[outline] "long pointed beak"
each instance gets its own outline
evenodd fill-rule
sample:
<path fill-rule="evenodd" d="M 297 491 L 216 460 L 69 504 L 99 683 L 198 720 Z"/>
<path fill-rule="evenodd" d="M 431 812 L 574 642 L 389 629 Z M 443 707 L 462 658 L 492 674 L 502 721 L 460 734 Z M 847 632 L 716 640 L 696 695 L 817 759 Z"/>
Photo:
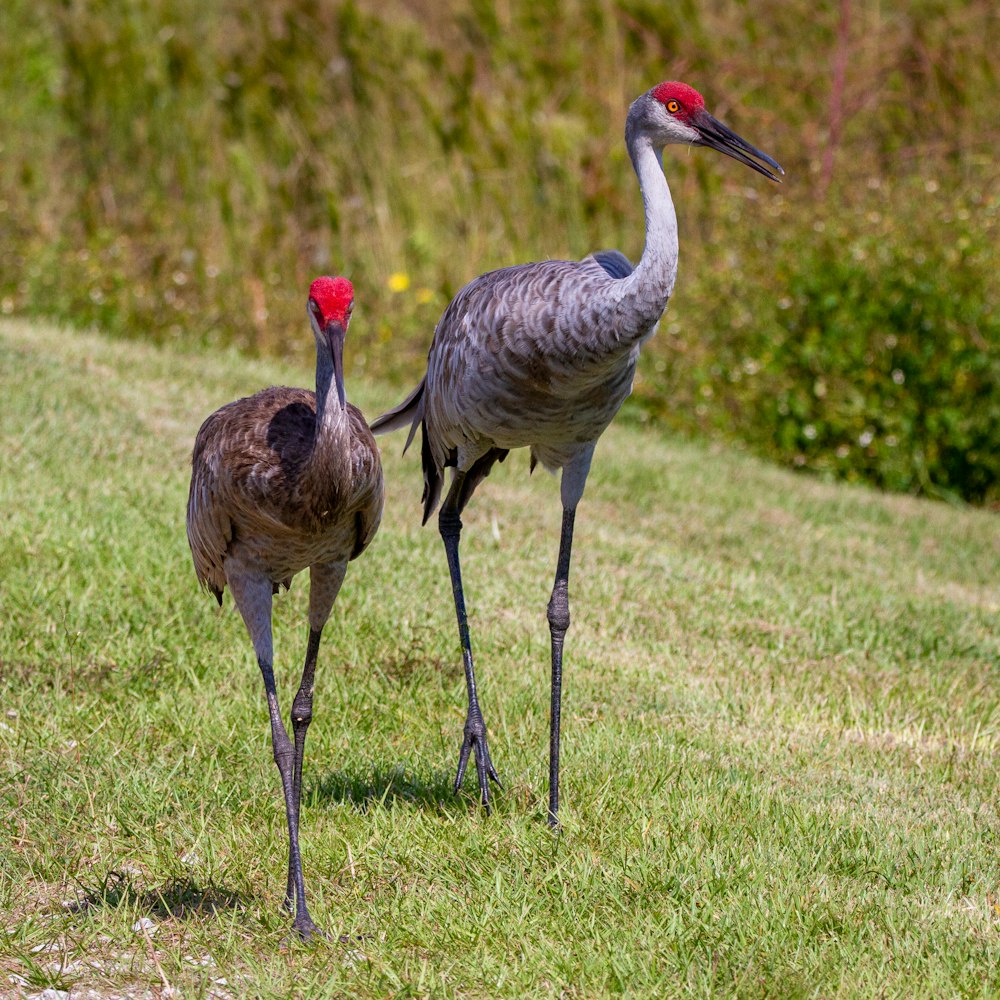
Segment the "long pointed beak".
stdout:
<path fill-rule="evenodd" d="M 751 145 L 706 111 L 701 110 L 691 123 L 698 132 L 701 138 L 699 144 L 715 149 L 743 163 L 773 181 L 780 183 L 778 174 L 783 175 L 785 171 L 774 159 Z M 758 160 L 772 168 L 776 173 L 761 164 Z"/>
<path fill-rule="evenodd" d="M 333 364 L 335 384 L 339 403 L 342 410 L 346 405 L 346 396 L 344 384 L 343 357 L 343 352 L 346 330 L 342 323 L 332 320 L 326 324 L 325 333 L 329 347 Z"/>

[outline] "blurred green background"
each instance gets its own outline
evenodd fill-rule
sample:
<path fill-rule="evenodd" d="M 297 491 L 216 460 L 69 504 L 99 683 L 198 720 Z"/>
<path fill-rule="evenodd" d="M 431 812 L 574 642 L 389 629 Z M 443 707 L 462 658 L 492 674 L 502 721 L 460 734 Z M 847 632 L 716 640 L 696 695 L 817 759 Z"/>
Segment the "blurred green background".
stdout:
<path fill-rule="evenodd" d="M 658 334 L 644 350 L 635 398 L 622 415 L 676 433 L 722 437 L 783 462 L 888 488 L 1000 504 L 1000 190 L 997 58 L 1000 18 L 995 0 L 655 3 L 650 0 L 512 0 L 496 3 L 431 0 L 4 0 L 0 39 L 0 310 L 157 341 L 310 356 L 303 301 L 309 280 L 319 272 L 346 272 L 358 286 L 358 318 L 349 347 L 351 376 L 390 379 L 402 390 L 418 380 L 436 319 L 451 295 L 475 274 L 500 265 L 617 246 L 636 260 L 644 244 L 641 201 L 622 138 L 629 100 L 662 79 L 682 79 L 701 89 L 712 112 L 784 165 L 788 179 L 780 188 L 711 151 L 668 150 L 664 159 L 682 227 L 678 288 Z"/>

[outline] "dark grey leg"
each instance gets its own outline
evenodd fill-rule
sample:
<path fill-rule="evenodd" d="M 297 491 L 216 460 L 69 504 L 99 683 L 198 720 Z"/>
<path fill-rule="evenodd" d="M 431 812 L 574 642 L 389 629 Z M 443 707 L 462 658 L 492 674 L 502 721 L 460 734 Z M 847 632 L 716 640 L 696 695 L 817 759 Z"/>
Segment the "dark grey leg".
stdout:
<path fill-rule="evenodd" d="M 594 450 L 595 442 L 583 448 L 563 469 L 560 489 L 563 512 L 559 551 L 554 585 L 548 608 L 548 621 L 550 626 L 552 671 L 550 739 L 550 778 L 548 822 L 552 828 L 558 827 L 559 785 L 559 769 L 562 669 L 564 638 L 570 624 L 568 581 L 576 508 L 583 494 Z"/>
<path fill-rule="evenodd" d="M 551 666 L 552 672 L 551 693 L 550 746 L 550 778 L 548 822 L 551 827 L 558 826 L 559 778 L 562 666 L 564 639 L 570 623 L 568 580 L 575 515 L 575 508 L 564 508 L 555 581 L 547 611 L 551 637 Z"/>
<path fill-rule="evenodd" d="M 457 794 L 464 779 L 470 752 L 474 753 L 482 804 L 490 814 L 489 779 L 503 787 L 490 758 L 485 724 L 478 701 L 469 630 L 464 599 L 459 558 L 459 544 L 462 525 L 459 510 L 459 500 L 465 475 L 457 473 L 439 515 L 439 530 L 445 547 L 452 585 L 468 694 L 468 711 L 454 788 Z"/>
<path fill-rule="evenodd" d="M 322 933 L 312 920 L 306 904 L 298 836 L 299 820 L 299 804 L 296 792 L 295 749 L 282 721 L 279 707 L 273 670 L 273 648 L 271 628 L 272 587 L 270 581 L 249 570 L 234 559 L 227 566 L 227 581 L 250 634 L 264 682 L 271 726 L 273 755 L 281 780 L 285 804 L 289 841 L 289 871 L 295 903 L 294 928 L 304 940 Z"/>
<path fill-rule="evenodd" d="M 259 658 L 259 665 L 264 679 L 271 725 L 274 759 L 280 774 L 284 795 L 289 838 L 289 868 L 294 886 L 295 906 L 295 917 L 292 928 L 304 939 L 309 939 L 315 934 L 322 933 L 311 918 L 306 903 L 298 836 L 298 805 L 294 791 L 294 766 L 295 750 L 282 721 L 277 696 L 271 663 Z"/>
<path fill-rule="evenodd" d="M 296 822 L 296 837 L 298 833 L 298 821 L 300 812 L 302 767 L 307 729 L 312 719 L 312 708 L 314 685 L 314 677 L 322 630 L 310 628 L 306 658 L 299 689 L 293 702 L 291 717 L 294 739 L 294 750 L 292 790 Z M 295 896 L 295 875 L 291 853 L 290 852 L 286 892 L 284 904 L 289 913 L 293 911 Z"/>

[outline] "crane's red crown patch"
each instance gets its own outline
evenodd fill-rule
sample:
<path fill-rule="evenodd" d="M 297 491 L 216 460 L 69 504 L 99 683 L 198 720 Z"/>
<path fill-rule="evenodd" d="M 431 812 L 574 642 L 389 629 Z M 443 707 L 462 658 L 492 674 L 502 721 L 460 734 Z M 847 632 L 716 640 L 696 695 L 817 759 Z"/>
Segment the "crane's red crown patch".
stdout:
<path fill-rule="evenodd" d="M 332 320 L 346 325 L 349 310 L 353 302 L 354 292 L 352 283 L 344 277 L 321 277 L 314 280 L 310 286 L 309 295 L 318 307 L 324 324 Z"/>
<path fill-rule="evenodd" d="M 675 101 L 681 106 L 677 116 L 683 118 L 694 111 L 704 108 L 704 99 L 698 91 L 684 83 L 676 81 L 666 81 L 653 88 L 652 96 L 666 107 L 670 101 Z"/>

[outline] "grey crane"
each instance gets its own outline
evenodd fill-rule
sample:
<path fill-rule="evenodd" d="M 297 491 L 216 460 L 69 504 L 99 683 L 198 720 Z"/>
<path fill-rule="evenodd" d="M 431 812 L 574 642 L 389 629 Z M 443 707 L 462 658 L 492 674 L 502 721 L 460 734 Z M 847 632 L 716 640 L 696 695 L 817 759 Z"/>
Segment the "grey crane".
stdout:
<path fill-rule="evenodd" d="M 712 147 L 773 180 L 783 171 L 775 160 L 746 142 L 707 112 L 701 94 L 686 84 L 668 80 L 634 100 L 626 118 L 625 141 L 639 181 L 645 212 L 646 240 L 642 257 L 635 267 L 618 251 L 597 252 L 577 261 L 543 261 L 505 268 L 480 275 L 459 291 L 444 312 L 434 332 L 424 378 L 405 401 L 372 423 L 376 435 L 410 425 L 408 448 L 419 424 L 422 434 L 424 524 L 439 504 L 444 467 L 453 467 L 451 483 L 437 520 L 450 571 L 468 694 L 468 709 L 454 787 L 460 789 L 470 754 L 474 752 L 482 804 L 490 811 L 489 780 L 501 784 L 489 754 L 486 728 L 479 705 L 459 561 L 461 513 L 478 485 L 512 448 L 530 447 L 531 469 L 539 462 L 549 471 L 561 470 L 562 525 L 554 585 L 547 611 L 551 640 L 551 684 L 549 824 L 557 826 L 563 641 L 570 622 L 568 582 L 575 513 L 583 493 L 596 443 L 630 392 L 640 347 L 654 332 L 674 287 L 678 255 L 677 221 L 661 158 L 666 144 Z"/>
<path fill-rule="evenodd" d="M 343 378 L 343 346 L 353 307 L 354 289 L 346 278 L 321 277 L 310 286 L 307 311 L 316 345 L 316 391 L 275 386 L 221 407 L 204 421 L 195 440 L 187 515 L 187 532 L 198 580 L 221 602 L 227 583 L 247 627 L 263 677 L 270 717 L 273 753 L 283 787 L 290 851 L 284 906 L 294 913 L 293 929 L 305 940 L 318 932 L 306 904 L 298 836 L 302 766 L 307 728 L 311 722 L 315 671 L 321 634 L 346 574 L 348 562 L 358 557 L 372 541 L 382 517 L 384 487 L 379 450 L 360 410 L 346 401 Z M 291 711 L 294 746 L 282 721 L 275 686 L 271 621 L 272 597 L 305 567 L 310 573 L 307 652 L 300 684 Z"/>

